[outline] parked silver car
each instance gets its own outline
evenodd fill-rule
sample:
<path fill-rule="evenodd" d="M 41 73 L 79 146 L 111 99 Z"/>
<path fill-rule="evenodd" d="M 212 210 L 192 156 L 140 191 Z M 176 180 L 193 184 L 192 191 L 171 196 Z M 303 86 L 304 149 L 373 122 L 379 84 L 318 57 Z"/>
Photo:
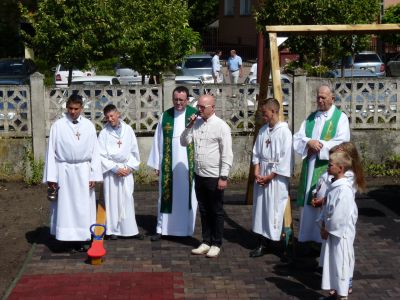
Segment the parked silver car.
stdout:
<path fill-rule="evenodd" d="M 400 77 L 400 54 L 398 54 L 395 56 L 387 62 L 387 66 L 386 71 L 387 76 Z"/>
<path fill-rule="evenodd" d="M 375 73 L 379 77 L 385 76 L 386 75 L 385 70 L 385 65 L 382 60 L 377 53 L 369 51 L 364 51 L 366 52 L 361 52 L 357 54 L 356 53 L 354 57 L 353 68 L 356 69 L 368 69 Z"/>
<path fill-rule="evenodd" d="M 212 57 L 208 54 L 198 54 L 196 55 L 190 55 L 185 57 L 180 65 L 177 66 L 177 75 L 193 76 L 197 77 L 202 80 L 204 84 L 215 83 L 212 74 Z M 218 83 L 223 83 L 223 77 L 221 76 Z"/>

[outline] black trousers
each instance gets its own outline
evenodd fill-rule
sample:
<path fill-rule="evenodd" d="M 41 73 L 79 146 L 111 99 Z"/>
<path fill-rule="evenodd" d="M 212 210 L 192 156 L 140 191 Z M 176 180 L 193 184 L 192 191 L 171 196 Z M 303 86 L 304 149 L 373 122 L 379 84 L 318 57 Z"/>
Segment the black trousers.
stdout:
<path fill-rule="evenodd" d="M 202 235 L 203 243 L 220 247 L 222 244 L 224 225 L 224 218 L 223 203 L 224 191 L 217 188 L 219 178 L 203 177 L 195 175 L 195 190 L 201 217 Z"/>

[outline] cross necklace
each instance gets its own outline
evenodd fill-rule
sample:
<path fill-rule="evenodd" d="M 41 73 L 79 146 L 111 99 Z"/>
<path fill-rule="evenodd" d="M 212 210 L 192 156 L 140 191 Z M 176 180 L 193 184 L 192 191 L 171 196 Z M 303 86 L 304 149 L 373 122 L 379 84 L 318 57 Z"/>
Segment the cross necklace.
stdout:
<path fill-rule="evenodd" d="M 79 125 L 76 125 L 80 123 L 76 120 L 74 120 L 72 121 L 74 130 L 76 130 L 75 136 L 76 136 L 79 141 L 80 139 L 81 134 L 79 132 Z"/>

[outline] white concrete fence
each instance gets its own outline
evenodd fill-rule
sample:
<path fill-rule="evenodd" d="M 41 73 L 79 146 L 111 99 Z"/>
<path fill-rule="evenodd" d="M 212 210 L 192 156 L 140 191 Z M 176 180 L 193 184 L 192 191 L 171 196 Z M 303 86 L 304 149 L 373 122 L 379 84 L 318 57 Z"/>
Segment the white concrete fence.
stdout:
<path fill-rule="evenodd" d="M 83 96 L 85 103 L 85 116 L 91 119 L 99 131 L 103 125 L 102 109 L 109 103 L 115 104 L 122 113 L 122 117 L 135 131 L 138 137 L 142 159 L 145 163 L 150 148 L 152 136 L 161 113 L 172 105 L 172 92 L 176 85 L 173 76 L 165 76 L 162 85 L 112 86 L 72 86 L 66 90 L 53 87 L 44 87 L 43 75 L 36 73 L 31 76 L 31 86 L 0 86 L 0 158 L 3 164 L 8 160 L 19 160 L 20 151 L 15 151 L 15 147 L 20 147 L 19 138 L 31 144 L 36 159 L 43 158 L 46 147 L 46 140 L 51 124 L 65 112 L 65 103 L 71 93 L 76 92 Z M 352 132 L 352 138 L 362 149 L 368 149 L 368 155 L 373 159 L 378 160 L 384 156 L 399 152 L 400 144 L 399 132 L 400 126 L 399 112 L 400 104 L 400 81 L 396 78 L 385 78 L 323 79 L 298 76 L 292 78 L 292 82 L 283 84 L 285 117 L 294 133 L 298 128 L 305 117 L 315 109 L 316 90 L 321 83 L 328 82 L 334 87 L 336 95 L 336 104 L 349 116 Z M 234 137 L 235 169 L 243 171 L 244 165 L 249 165 L 255 123 L 256 95 L 259 90 L 258 85 L 187 85 L 191 95 L 191 104 L 195 105 L 200 94 L 211 93 L 216 96 L 216 114 L 224 119 L 230 126 Z M 232 88 L 236 89 L 237 98 L 231 98 Z"/>

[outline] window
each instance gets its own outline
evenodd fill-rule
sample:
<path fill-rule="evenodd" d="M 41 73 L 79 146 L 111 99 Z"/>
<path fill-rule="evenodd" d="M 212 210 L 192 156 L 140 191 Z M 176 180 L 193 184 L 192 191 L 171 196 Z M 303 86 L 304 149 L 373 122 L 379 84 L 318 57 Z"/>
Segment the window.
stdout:
<path fill-rule="evenodd" d="M 251 0 L 240 0 L 240 15 L 243 16 L 247 16 L 251 15 Z"/>
<path fill-rule="evenodd" d="M 234 4 L 235 0 L 224 0 L 224 15 L 227 16 L 233 16 L 234 14 Z"/>

